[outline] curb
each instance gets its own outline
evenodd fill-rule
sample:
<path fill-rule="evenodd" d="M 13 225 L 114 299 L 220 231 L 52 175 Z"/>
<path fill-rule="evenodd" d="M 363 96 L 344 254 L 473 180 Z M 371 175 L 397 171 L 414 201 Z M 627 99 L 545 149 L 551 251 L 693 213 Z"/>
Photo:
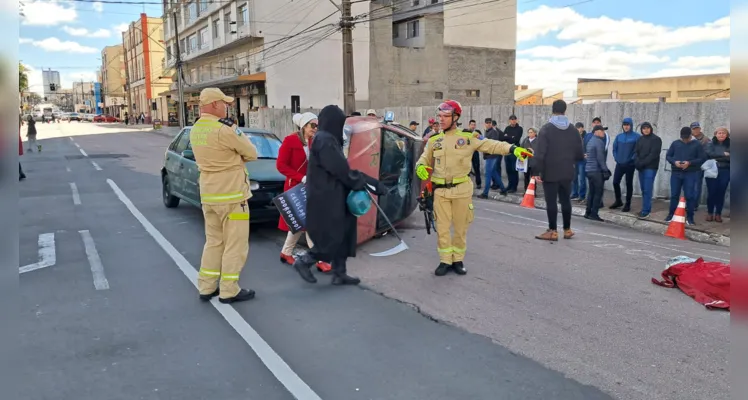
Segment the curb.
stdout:
<path fill-rule="evenodd" d="M 632 229 L 648 233 L 663 235 L 667 229 L 667 223 L 650 220 L 641 220 L 633 215 L 629 215 L 601 210 L 599 212 L 600 216 L 607 223 Z M 685 237 L 692 241 L 701 243 L 718 245 L 725 247 L 730 247 L 730 237 L 723 235 L 686 227 Z M 522 201 L 523 195 L 510 194 L 503 196 L 496 192 L 490 192 L 488 196 L 491 200 L 519 205 Z M 574 205 L 572 207 L 572 215 L 576 216 L 583 217 L 586 210 L 586 208 Z M 546 209 L 546 203 L 544 200 L 535 198 L 535 205 L 537 209 Z M 473 197 L 475 197 L 483 192 L 476 190 Z"/>
<path fill-rule="evenodd" d="M 151 128 L 147 128 L 140 131 L 143 132 L 155 134 L 173 139 L 176 135 L 172 135 L 166 132 L 158 130 L 155 130 Z M 177 134 L 179 133 L 178 131 Z"/>

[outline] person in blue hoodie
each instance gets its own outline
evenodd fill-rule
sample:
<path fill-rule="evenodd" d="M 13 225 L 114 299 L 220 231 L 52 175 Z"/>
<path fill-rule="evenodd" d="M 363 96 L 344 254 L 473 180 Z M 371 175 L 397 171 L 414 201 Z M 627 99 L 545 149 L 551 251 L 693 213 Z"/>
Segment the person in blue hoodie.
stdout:
<path fill-rule="evenodd" d="M 631 202 L 634 190 L 633 183 L 635 169 L 635 160 L 636 156 L 635 151 L 636 144 L 641 135 L 633 130 L 634 125 L 631 117 L 625 117 L 622 122 L 622 132 L 615 137 L 613 144 L 613 154 L 616 164 L 614 172 L 613 183 L 615 198 L 615 202 L 609 208 L 614 210 L 623 206 L 622 212 L 629 212 L 631 209 Z M 626 181 L 627 192 L 625 205 L 621 199 L 622 195 L 621 190 L 621 180 L 625 175 Z"/>
<path fill-rule="evenodd" d="M 583 160 L 577 163 L 576 170 L 577 175 L 573 181 L 571 199 L 574 200 L 584 201 L 587 193 L 587 179 L 585 170 L 586 162 L 587 161 Z M 583 148 L 586 155 L 586 147 L 590 140 L 594 135 L 590 132 L 586 132 L 583 122 L 576 122 L 575 127 L 581 136 L 583 143 Z"/>

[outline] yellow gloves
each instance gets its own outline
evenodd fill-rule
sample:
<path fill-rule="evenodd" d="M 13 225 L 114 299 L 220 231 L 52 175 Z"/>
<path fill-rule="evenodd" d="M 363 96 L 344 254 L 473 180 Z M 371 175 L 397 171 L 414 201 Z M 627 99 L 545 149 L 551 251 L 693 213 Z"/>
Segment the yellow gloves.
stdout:
<path fill-rule="evenodd" d="M 533 157 L 533 153 L 530 151 L 524 148 L 517 146 L 513 146 L 513 153 L 518 159 L 523 160 L 528 157 Z"/>
<path fill-rule="evenodd" d="M 427 180 L 429 177 L 429 173 L 427 167 L 424 165 L 418 165 L 416 169 L 416 175 L 423 181 Z"/>

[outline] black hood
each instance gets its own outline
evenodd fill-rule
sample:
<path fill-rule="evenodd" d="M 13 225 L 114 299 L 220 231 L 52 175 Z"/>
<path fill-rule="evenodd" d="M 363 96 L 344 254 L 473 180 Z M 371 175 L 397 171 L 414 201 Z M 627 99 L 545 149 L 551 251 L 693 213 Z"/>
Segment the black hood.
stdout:
<path fill-rule="evenodd" d="M 726 138 L 722 143 L 722 145 L 728 148 L 730 147 L 730 139 L 729 132 Z M 712 142 L 715 146 L 716 145 L 720 144 L 719 140 L 717 139 L 716 135 L 715 135 L 712 140 Z"/>
<path fill-rule="evenodd" d="M 655 132 L 653 126 L 648 122 L 643 122 L 640 126 L 639 128 L 641 133 L 642 128 L 645 127 L 649 127 L 651 131 L 651 134 L 655 134 Z M 643 133 L 642 136 L 644 136 Z"/>
<path fill-rule="evenodd" d="M 343 141 L 343 130 L 347 116 L 337 105 L 328 105 L 322 109 L 318 116 L 319 127 L 318 125 L 318 130 L 327 132 L 337 139 L 342 145 Z"/>

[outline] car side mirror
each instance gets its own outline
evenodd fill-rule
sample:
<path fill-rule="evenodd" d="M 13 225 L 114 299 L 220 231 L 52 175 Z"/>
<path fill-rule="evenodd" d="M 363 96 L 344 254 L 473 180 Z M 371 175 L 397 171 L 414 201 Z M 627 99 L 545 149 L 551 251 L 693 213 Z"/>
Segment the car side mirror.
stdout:
<path fill-rule="evenodd" d="M 195 159 L 194 154 L 192 150 L 187 149 L 182 152 L 182 157 L 189 159 L 194 161 Z"/>

